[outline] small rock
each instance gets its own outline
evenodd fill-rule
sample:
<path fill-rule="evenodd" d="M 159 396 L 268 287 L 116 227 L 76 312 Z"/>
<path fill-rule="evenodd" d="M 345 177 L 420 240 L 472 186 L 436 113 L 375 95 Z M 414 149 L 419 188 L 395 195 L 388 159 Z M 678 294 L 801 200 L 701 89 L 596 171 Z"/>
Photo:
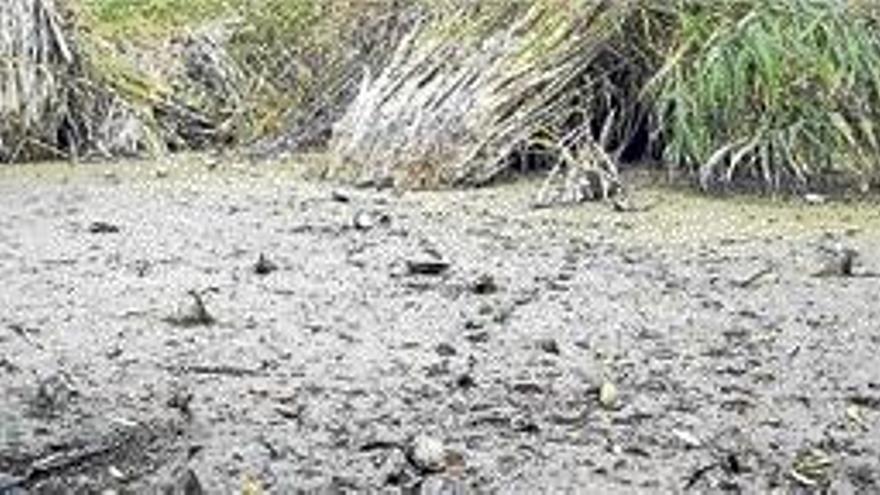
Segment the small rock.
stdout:
<path fill-rule="evenodd" d="M 498 290 L 498 286 L 493 276 L 485 274 L 477 278 L 477 279 L 472 285 L 471 289 L 474 294 L 481 295 L 487 295 L 496 293 Z"/>
<path fill-rule="evenodd" d="M 538 346 L 543 352 L 557 356 L 561 354 L 560 347 L 555 339 L 545 339 L 538 342 Z"/>
<path fill-rule="evenodd" d="M 335 190 L 331 192 L 331 199 L 336 202 L 341 203 L 347 203 L 351 202 L 351 196 L 347 193 L 343 191 L 339 190 Z"/>
<path fill-rule="evenodd" d="M 128 478 L 123 471 L 114 465 L 110 465 L 107 469 L 109 476 L 118 481 L 124 481 Z"/>
<path fill-rule="evenodd" d="M 94 234 L 104 234 L 119 233 L 120 229 L 119 227 L 110 223 L 101 221 L 97 221 L 92 223 L 91 223 L 88 229 L 89 233 Z"/>
<path fill-rule="evenodd" d="M 456 380 L 456 387 L 467 390 L 476 387 L 476 383 L 474 379 L 471 375 L 466 373 L 459 376 Z"/>
<path fill-rule="evenodd" d="M 611 381 L 606 381 L 600 386 L 599 393 L 599 402 L 602 407 L 609 410 L 616 409 L 618 405 L 619 397 L 617 388 Z"/>
<path fill-rule="evenodd" d="M 177 484 L 180 491 L 174 493 L 178 493 L 181 495 L 204 495 L 204 490 L 200 481 L 192 469 L 187 469 L 185 473 L 177 480 Z"/>
<path fill-rule="evenodd" d="M 483 343 L 487 343 L 490 339 L 490 335 L 488 331 L 480 331 L 482 332 L 477 332 L 466 335 L 465 338 L 469 341 L 475 344 Z"/>
<path fill-rule="evenodd" d="M 449 357 L 457 355 L 457 351 L 452 345 L 445 343 L 439 343 L 435 349 L 437 354 L 442 357 Z"/>
<path fill-rule="evenodd" d="M 164 179 L 169 177 L 170 175 L 170 170 L 166 167 L 160 167 L 156 169 L 154 174 L 157 179 Z"/>
<path fill-rule="evenodd" d="M 611 198 L 611 205 L 614 211 L 622 213 L 633 212 L 637 211 L 637 209 L 631 202 L 628 197 L 621 196 L 619 195 Z"/>
<path fill-rule="evenodd" d="M 854 273 L 855 262 L 859 254 L 856 250 L 851 248 L 837 247 L 826 254 L 823 266 L 812 276 L 819 277 L 852 277 Z"/>
<path fill-rule="evenodd" d="M 513 418 L 511 424 L 513 431 L 521 433 L 532 434 L 536 434 L 540 433 L 540 426 L 532 420 L 526 417 L 520 417 L 522 416 Z"/>
<path fill-rule="evenodd" d="M 354 229 L 361 231 L 368 231 L 380 226 L 388 226 L 391 222 L 391 218 L 388 214 L 379 212 L 361 211 L 356 212 L 352 222 Z"/>
<path fill-rule="evenodd" d="M 215 318 L 209 313 L 204 302 L 203 297 L 198 291 L 191 290 L 188 293 L 192 300 L 192 304 L 187 308 L 178 314 L 167 317 L 165 321 L 175 326 L 182 327 L 211 326 L 216 322 Z"/>
<path fill-rule="evenodd" d="M 373 229 L 376 225 L 376 221 L 374 217 L 370 212 L 363 211 L 356 212 L 352 221 L 353 227 L 357 230 L 364 231 L 368 231 Z"/>
<path fill-rule="evenodd" d="M 263 276 L 268 275 L 278 270 L 278 265 L 269 259 L 263 254 L 261 253 L 254 267 L 254 271 L 257 275 L 261 275 Z"/>
<path fill-rule="evenodd" d="M 803 196 L 805 202 L 810 205 L 821 205 L 826 203 L 827 199 L 824 195 L 819 194 L 815 193 L 808 193 Z"/>
<path fill-rule="evenodd" d="M 408 457 L 411 463 L 419 470 L 426 473 L 436 473 L 441 472 L 445 469 L 446 449 L 442 441 L 425 435 L 419 435 L 413 439 L 408 451 Z"/>

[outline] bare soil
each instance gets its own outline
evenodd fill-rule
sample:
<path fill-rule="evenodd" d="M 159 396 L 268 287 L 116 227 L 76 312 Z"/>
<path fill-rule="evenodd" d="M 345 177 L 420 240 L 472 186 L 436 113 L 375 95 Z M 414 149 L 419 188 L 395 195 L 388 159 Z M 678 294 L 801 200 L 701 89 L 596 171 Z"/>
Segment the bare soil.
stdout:
<path fill-rule="evenodd" d="M 339 493 L 879 493 L 880 482 L 880 277 L 880 206 L 862 203 L 816 205 L 749 198 L 712 199 L 653 186 L 637 189 L 635 200 L 654 206 L 646 211 L 616 212 L 605 204 L 534 210 L 530 204 L 536 185 L 529 182 L 472 191 L 421 193 L 349 190 L 299 179 L 291 166 L 255 166 L 193 161 L 166 168 L 147 163 L 112 167 L 51 165 L 7 168 L 0 176 L 0 493 L 200 493 Z M 823 250 L 840 245 L 858 251 L 853 276 L 812 276 L 822 268 Z M 412 444 L 426 441 L 443 449 L 433 465 Z M 205 312 L 192 312 L 197 299 Z"/>

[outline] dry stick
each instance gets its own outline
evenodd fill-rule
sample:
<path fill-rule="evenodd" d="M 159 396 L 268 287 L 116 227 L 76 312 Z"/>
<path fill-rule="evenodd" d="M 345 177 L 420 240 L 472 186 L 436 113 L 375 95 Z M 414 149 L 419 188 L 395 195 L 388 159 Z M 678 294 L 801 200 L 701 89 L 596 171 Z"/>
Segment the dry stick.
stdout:
<path fill-rule="evenodd" d="M 741 288 L 747 288 L 751 286 L 759 280 L 765 276 L 773 272 L 773 268 L 768 266 L 762 269 L 751 275 L 745 279 L 736 283 L 737 286 Z"/>
<path fill-rule="evenodd" d="M 10 492 L 14 489 L 20 489 L 41 478 L 47 478 L 55 474 L 75 468 L 93 459 L 111 453 L 127 443 L 125 442 L 114 442 L 113 444 L 87 447 L 54 453 L 32 462 L 23 476 L 13 478 L 6 483 L 0 486 L 0 493 Z"/>

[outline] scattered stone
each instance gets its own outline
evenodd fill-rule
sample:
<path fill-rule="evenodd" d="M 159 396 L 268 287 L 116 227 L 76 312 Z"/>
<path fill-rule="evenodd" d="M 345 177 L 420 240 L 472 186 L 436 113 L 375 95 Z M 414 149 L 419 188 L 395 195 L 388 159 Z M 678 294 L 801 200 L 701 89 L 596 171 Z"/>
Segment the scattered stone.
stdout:
<path fill-rule="evenodd" d="M 376 220 L 372 213 L 365 211 L 361 210 L 356 212 L 353 218 L 352 222 L 353 226 L 356 230 L 363 231 L 368 231 L 373 229 L 376 225 Z"/>
<path fill-rule="evenodd" d="M 618 388 L 610 381 L 606 381 L 599 387 L 599 402 L 602 407 L 608 410 L 612 410 L 618 408 L 619 398 Z"/>
<path fill-rule="evenodd" d="M 520 433 L 531 434 L 536 434 L 540 433 L 540 426 L 536 422 L 532 420 L 527 417 L 514 417 L 511 423 L 513 431 Z"/>
<path fill-rule="evenodd" d="M 451 357 L 457 355 L 457 350 L 451 345 L 447 343 L 439 343 L 435 349 L 437 354 L 442 357 Z"/>
<path fill-rule="evenodd" d="M 176 482 L 176 489 L 173 493 L 173 495 L 204 495 L 205 492 L 199 479 L 192 469 L 187 469 Z"/>
<path fill-rule="evenodd" d="M 419 435 L 412 440 L 407 451 L 407 456 L 412 465 L 424 473 L 437 473 L 441 472 L 445 469 L 446 449 L 442 441 L 425 435 Z"/>
<path fill-rule="evenodd" d="M 543 339 L 538 342 L 538 347 L 544 352 L 548 354 L 557 355 L 557 356 L 561 354 L 560 347 L 555 339 Z"/>
<path fill-rule="evenodd" d="M 448 271 L 451 266 L 450 262 L 434 257 L 426 257 L 414 259 L 406 261 L 407 270 L 410 275 L 428 275 L 433 276 L 440 275 Z"/>
<path fill-rule="evenodd" d="M 165 318 L 166 322 L 172 325 L 185 328 L 201 326 L 211 326 L 216 322 L 215 318 L 208 312 L 202 294 L 195 290 L 191 290 L 187 293 L 192 299 L 192 304 L 187 308 L 177 314 Z"/>
<path fill-rule="evenodd" d="M 859 254 L 855 249 L 842 247 L 837 247 L 826 253 L 823 265 L 813 276 L 818 277 L 850 277 L 854 276 L 854 270 L 855 262 Z"/>
<path fill-rule="evenodd" d="M 472 343 L 476 344 L 483 343 L 487 343 L 490 339 L 490 335 L 488 331 L 483 331 L 479 332 L 468 334 L 465 338 Z"/>
<path fill-rule="evenodd" d="M 115 480 L 120 481 L 124 481 L 128 478 L 126 474 L 120 469 L 114 465 L 110 465 L 107 469 L 109 476 Z"/>
<path fill-rule="evenodd" d="M 272 273 L 278 270 L 279 268 L 277 264 L 269 259 L 263 254 L 261 253 L 254 267 L 254 272 L 258 275 L 264 276 Z"/>
<path fill-rule="evenodd" d="M 477 386 L 476 382 L 473 377 L 469 374 L 466 373 L 459 376 L 456 380 L 456 387 L 467 390 L 473 388 Z"/>
<path fill-rule="evenodd" d="M 155 170 L 154 174 L 157 179 L 164 179 L 169 177 L 170 175 L 170 170 L 166 167 L 160 167 Z"/>
<path fill-rule="evenodd" d="M 381 225 L 389 225 L 391 222 L 391 217 L 385 213 L 361 210 L 356 212 L 352 221 L 352 224 L 355 229 L 361 231 L 369 231 Z"/>
<path fill-rule="evenodd" d="M 119 233 L 121 229 L 116 225 L 107 222 L 101 221 L 97 221 L 92 223 L 91 223 L 88 229 L 89 233 L 94 234 L 106 234 Z"/>
<path fill-rule="evenodd" d="M 814 193 L 808 193 L 803 196 L 805 202 L 810 205 L 821 205 L 825 204 L 827 200 L 826 196 L 820 194 Z"/>
<path fill-rule="evenodd" d="M 655 204 L 634 204 L 632 198 L 624 195 L 616 195 L 610 199 L 611 206 L 614 211 L 620 213 L 626 213 L 645 212 L 654 208 Z"/>
<path fill-rule="evenodd" d="M 340 190 L 335 190 L 331 192 L 331 198 L 334 202 L 341 203 L 351 203 L 351 198 L 350 194 Z"/>
<path fill-rule="evenodd" d="M 481 295 L 488 295 L 496 293 L 498 291 L 498 287 L 494 277 L 488 274 L 483 274 L 473 283 L 471 289 L 474 294 Z"/>

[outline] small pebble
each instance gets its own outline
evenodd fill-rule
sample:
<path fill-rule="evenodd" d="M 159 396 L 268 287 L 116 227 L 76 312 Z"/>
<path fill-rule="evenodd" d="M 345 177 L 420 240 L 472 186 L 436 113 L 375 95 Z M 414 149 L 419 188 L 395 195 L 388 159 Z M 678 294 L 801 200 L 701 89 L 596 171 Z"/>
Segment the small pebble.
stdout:
<path fill-rule="evenodd" d="M 814 193 L 808 193 L 803 196 L 805 202 L 810 205 L 821 205 L 826 203 L 826 197 L 822 195 Z"/>
<path fill-rule="evenodd" d="M 109 475 L 114 479 L 118 481 L 123 481 L 127 479 L 127 477 L 124 472 L 114 465 L 110 465 L 107 470 Z"/>
<path fill-rule="evenodd" d="M 599 402 L 602 407 L 609 410 L 614 409 L 618 406 L 619 394 L 616 386 L 611 381 L 605 381 L 601 386 L 599 390 Z"/>
<path fill-rule="evenodd" d="M 434 473 L 443 471 L 445 466 L 446 452 L 445 446 L 440 440 L 424 435 L 419 435 L 413 439 L 410 448 L 410 460 L 415 467 L 424 472 Z"/>
<path fill-rule="evenodd" d="M 437 354 L 442 357 L 449 357 L 457 355 L 457 351 L 452 345 L 445 343 L 439 343 L 435 349 Z"/>
<path fill-rule="evenodd" d="M 487 295 L 496 293 L 498 290 L 498 286 L 493 276 L 485 274 L 477 278 L 477 279 L 472 286 L 472 293 L 479 295 Z"/>
<path fill-rule="evenodd" d="M 254 267 L 254 272 L 258 275 L 267 275 L 272 273 L 278 270 L 278 265 L 272 261 L 267 258 L 264 254 L 260 254 L 257 262 Z"/>
<path fill-rule="evenodd" d="M 93 234 L 105 234 L 116 233 L 120 232 L 120 228 L 118 226 L 105 222 L 101 221 L 97 221 L 90 224 L 88 231 Z"/>
<path fill-rule="evenodd" d="M 557 356 L 561 354 L 560 347 L 555 339 L 546 339 L 539 341 L 538 346 L 543 352 Z"/>

